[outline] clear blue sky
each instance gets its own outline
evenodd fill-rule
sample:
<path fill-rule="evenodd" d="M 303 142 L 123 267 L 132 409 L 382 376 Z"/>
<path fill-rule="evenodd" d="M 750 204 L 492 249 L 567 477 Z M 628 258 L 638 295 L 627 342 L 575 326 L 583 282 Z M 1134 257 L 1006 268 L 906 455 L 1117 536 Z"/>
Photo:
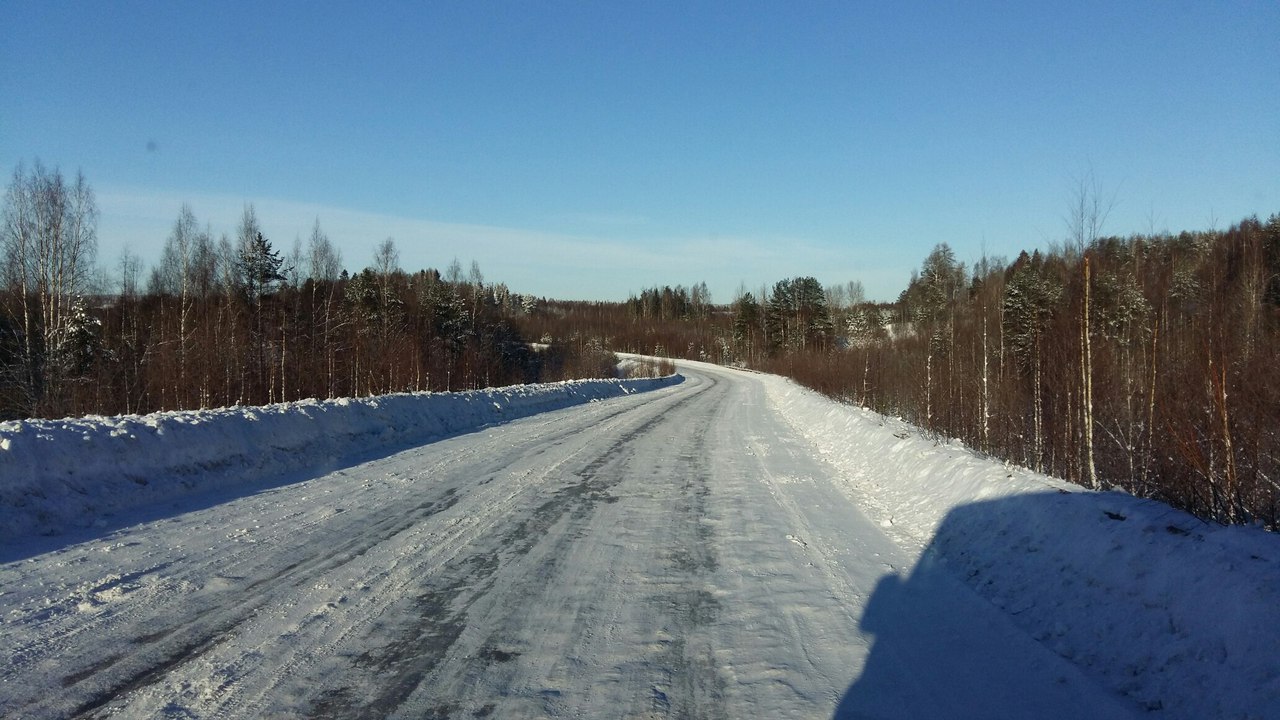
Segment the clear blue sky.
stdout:
<path fill-rule="evenodd" d="M 963 261 L 1047 245 L 1063 238 L 1065 208 L 1077 180 L 1089 172 L 1117 203 L 1104 230 L 1114 234 L 1223 227 L 1248 215 L 1280 212 L 1280 2 L 699 2 L 109 3 L 15 0 L 0 4 L 0 167 L 7 180 L 20 160 L 83 171 L 99 195 L 100 262 L 111 267 L 126 244 L 150 265 L 184 202 L 217 232 L 232 232 L 245 202 L 253 202 L 269 239 L 285 250 L 319 218 L 353 271 L 370 264 L 375 243 L 393 236 L 408 270 L 476 259 L 488 278 L 522 292 L 572 299 L 621 299 L 650 285 L 707 282 L 717 302 L 727 302 L 741 282 L 752 288 L 801 273 L 828 283 L 861 280 L 873 299 L 894 299 L 934 244 L 948 241 Z"/>

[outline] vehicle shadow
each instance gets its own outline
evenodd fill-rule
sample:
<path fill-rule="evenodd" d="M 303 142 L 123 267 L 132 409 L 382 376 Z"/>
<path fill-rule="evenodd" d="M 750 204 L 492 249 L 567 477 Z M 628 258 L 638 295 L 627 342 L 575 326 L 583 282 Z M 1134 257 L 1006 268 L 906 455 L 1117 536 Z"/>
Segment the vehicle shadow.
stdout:
<path fill-rule="evenodd" d="M 908 577 L 892 574 L 881 577 L 860 621 L 860 628 L 875 639 L 863 670 L 841 698 L 833 717 L 837 720 L 864 720 L 887 718 L 1068 718 L 1135 717 L 1136 703 L 1102 686 L 1015 621 L 1021 607 L 976 591 L 986 581 L 973 556 L 984 554 L 983 543 L 1036 542 L 1025 538 L 1009 537 L 1012 529 L 1026 524 L 1012 518 L 1035 519 L 1063 513 L 1076 504 L 1078 512 L 1092 513 L 1098 502 L 1070 493 L 1051 492 L 977 503 L 954 509 L 945 519 Z M 1052 567 L 1031 559 L 1024 568 L 1053 573 Z M 1066 607 L 1088 604 L 1089 597 L 1063 598 Z"/>

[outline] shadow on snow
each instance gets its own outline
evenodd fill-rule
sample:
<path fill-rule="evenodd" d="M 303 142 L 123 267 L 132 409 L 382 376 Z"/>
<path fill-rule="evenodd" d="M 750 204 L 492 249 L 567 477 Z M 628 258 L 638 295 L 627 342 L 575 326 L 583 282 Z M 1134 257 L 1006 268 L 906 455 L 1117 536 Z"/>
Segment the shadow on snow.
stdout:
<path fill-rule="evenodd" d="M 1030 628 L 1019 626 L 1017 617 L 1027 599 L 1001 600 L 1002 608 L 981 594 L 978 588 L 990 580 L 973 568 L 984 543 L 1017 543 L 1007 536 L 1023 525 L 1018 518 L 1040 519 L 1075 512 L 1102 514 L 1097 495 L 1051 492 L 1018 496 L 957 507 L 948 514 L 908 578 L 892 573 L 881 578 L 860 620 L 860 627 L 875 639 L 862 671 L 840 700 L 834 715 L 835 720 L 865 720 L 885 718 L 1068 718 L 1133 717 L 1140 713 L 1137 704 L 1110 690 L 1047 645 L 1033 639 Z M 1090 611 L 1121 614 L 1123 610 L 1087 607 L 1094 601 L 1086 593 L 1062 598 L 1056 589 L 1030 592 L 1032 602 L 1045 601 L 1044 593 L 1056 594 L 1066 623 Z M 1054 565 L 1034 557 L 1022 568 L 1029 572 L 1055 573 Z M 1002 552 L 987 551 L 998 560 Z M 1035 586 L 1037 576 L 1027 579 Z"/>

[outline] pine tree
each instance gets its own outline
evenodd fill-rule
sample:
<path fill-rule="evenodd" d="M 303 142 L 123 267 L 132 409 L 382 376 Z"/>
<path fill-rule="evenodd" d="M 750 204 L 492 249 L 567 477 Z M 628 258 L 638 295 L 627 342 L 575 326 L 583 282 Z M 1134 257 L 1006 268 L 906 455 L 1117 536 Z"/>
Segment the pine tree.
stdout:
<path fill-rule="evenodd" d="M 1263 298 L 1264 302 L 1274 307 L 1280 307 L 1280 214 L 1271 215 L 1264 229 L 1265 269 L 1267 274 Z"/>
<path fill-rule="evenodd" d="M 256 231 L 256 223 L 251 207 L 246 210 L 245 218 L 241 228 L 241 243 L 236 261 L 239 278 L 253 312 L 254 322 L 253 333 L 257 350 L 255 368 L 259 391 L 266 389 L 268 402 L 275 387 L 268 379 L 274 379 L 275 362 L 268 363 L 267 354 L 268 346 L 263 303 L 264 297 L 270 293 L 276 283 L 281 282 L 286 278 L 282 272 L 283 260 L 260 231 Z"/>
<path fill-rule="evenodd" d="M 1004 319 L 1004 335 L 1016 364 L 1030 381 L 1032 396 L 1032 432 L 1033 442 L 1030 454 L 1030 464 L 1037 470 L 1043 470 L 1044 421 L 1043 384 L 1041 378 L 1044 337 L 1053 316 L 1054 308 L 1062 293 L 1062 285 L 1047 272 L 1039 252 L 1029 257 L 1024 250 L 1011 268 L 1003 299 Z"/>
<path fill-rule="evenodd" d="M 746 292 L 741 295 L 733 305 L 734 317 L 732 329 L 735 352 L 740 359 L 750 362 L 754 360 L 754 354 L 756 343 L 756 331 L 760 324 L 761 308 L 752 293 Z"/>
<path fill-rule="evenodd" d="M 852 309 L 849 314 L 845 329 L 846 335 L 850 346 L 858 348 L 866 348 L 888 337 L 883 326 L 881 312 L 873 306 L 864 306 Z"/>
<path fill-rule="evenodd" d="M 923 264 L 919 274 L 905 293 L 913 324 L 927 339 L 925 398 L 925 425 L 932 430 L 934 426 L 934 360 L 941 356 L 949 356 L 954 334 L 954 306 L 966 284 L 964 264 L 957 263 L 953 250 L 945 243 L 939 243 L 931 252 Z"/>
<path fill-rule="evenodd" d="M 59 338 L 54 356 L 56 364 L 62 376 L 69 380 L 83 378 L 89 374 L 102 351 L 101 321 L 89 313 L 87 305 L 83 297 L 76 297 L 72 304 L 68 319 Z"/>
<path fill-rule="evenodd" d="M 824 348 L 829 340 L 832 328 L 825 291 L 819 282 L 813 277 L 798 277 L 793 279 L 779 281 L 774 287 L 765 310 L 766 339 L 771 353 L 789 352 Z"/>
<path fill-rule="evenodd" d="M 275 283 L 284 281 L 285 277 L 282 271 L 283 259 L 261 232 L 255 232 L 249 240 L 241 245 L 237 261 L 237 267 L 251 303 L 258 303 L 264 295 L 270 292 Z"/>

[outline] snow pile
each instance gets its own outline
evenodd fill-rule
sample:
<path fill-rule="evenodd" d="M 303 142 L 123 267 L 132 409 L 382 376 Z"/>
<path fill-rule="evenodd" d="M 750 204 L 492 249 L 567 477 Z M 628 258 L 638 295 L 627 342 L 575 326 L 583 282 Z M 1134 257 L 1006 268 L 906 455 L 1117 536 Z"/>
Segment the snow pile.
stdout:
<path fill-rule="evenodd" d="M 620 377 L 629 377 L 644 366 L 645 358 L 639 356 L 627 354 L 615 353 L 619 358 L 616 368 L 617 375 Z"/>
<path fill-rule="evenodd" d="M 1252 528 L 1211 526 L 1163 504 L 1113 492 L 1091 492 L 1077 486 L 985 458 L 954 442 L 926 439 L 915 426 L 859 408 L 839 404 L 781 378 L 764 377 L 772 403 L 842 473 L 847 494 L 902 545 L 918 548 L 1002 609 L 1030 635 L 1160 718 L 1280 718 L 1280 655 L 1275 646 L 1275 628 L 1280 627 L 1280 537 Z"/>
<path fill-rule="evenodd" d="M 660 379 L 588 380 L 453 393 L 412 393 L 359 399 L 309 400 L 259 407 L 159 413 L 148 415 L 0 423 L 0 542 L 91 526 L 116 513 L 213 489 L 225 489 L 289 473 L 326 471 L 340 466 L 347 458 L 406 447 L 433 439 L 552 410 L 676 384 L 684 379 L 677 375 Z"/>

